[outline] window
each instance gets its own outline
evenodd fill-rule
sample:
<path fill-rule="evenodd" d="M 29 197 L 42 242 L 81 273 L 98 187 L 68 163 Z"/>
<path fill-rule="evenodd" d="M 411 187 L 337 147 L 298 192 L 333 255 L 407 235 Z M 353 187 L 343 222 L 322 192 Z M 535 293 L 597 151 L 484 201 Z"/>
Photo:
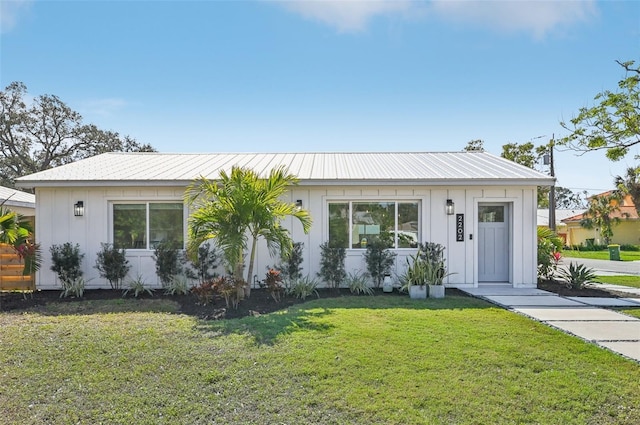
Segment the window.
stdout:
<path fill-rule="evenodd" d="M 183 203 L 122 203 L 113 205 L 113 240 L 115 248 L 136 249 L 154 249 L 158 243 L 165 241 L 175 241 L 180 247 L 184 246 L 184 230 Z"/>
<path fill-rule="evenodd" d="M 328 206 L 329 234 L 329 243 L 333 246 L 356 249 L 365 249 L 370 242 L 381 241 L 389 248 L 416 248 L 419 242 L 419 202 L 415 201 L 353 201 L 349 202 L 330 202 Z"/>

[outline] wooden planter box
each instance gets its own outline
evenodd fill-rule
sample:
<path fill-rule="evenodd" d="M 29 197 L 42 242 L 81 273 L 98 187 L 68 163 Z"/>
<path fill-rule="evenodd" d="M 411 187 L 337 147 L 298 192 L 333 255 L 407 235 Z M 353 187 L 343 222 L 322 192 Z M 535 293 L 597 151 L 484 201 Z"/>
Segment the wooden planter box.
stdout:
<path fill-rule="evenodd" d="M 33 275 L 23 275 L 24 263 L 20 256 L 16 252 L 11 245 L 0 244 L 0 291 L 31 291 L 35 290 L 35 280 Z"/>

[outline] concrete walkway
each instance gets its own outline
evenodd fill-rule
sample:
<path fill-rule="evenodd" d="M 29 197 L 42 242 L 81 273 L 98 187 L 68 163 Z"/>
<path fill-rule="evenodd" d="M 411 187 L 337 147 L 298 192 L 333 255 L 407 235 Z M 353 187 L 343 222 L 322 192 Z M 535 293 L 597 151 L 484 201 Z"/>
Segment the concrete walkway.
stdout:
<path fill-rule="evenodd" d="M 481 298 L 505 308 L 527 316 L 585 340 L 591 342 L 634 360 L 640 362 L 640 319 L 614 311 L 605 309 L 608 307 L 640 307 L 640 296 L 631 295 L 627 298 L 563 297 L 553 293 L 533 288 L 529 289 L 512 288 L 506 285 L 489 285 L 476 288 L 461 289 L 466 293 Z"/>

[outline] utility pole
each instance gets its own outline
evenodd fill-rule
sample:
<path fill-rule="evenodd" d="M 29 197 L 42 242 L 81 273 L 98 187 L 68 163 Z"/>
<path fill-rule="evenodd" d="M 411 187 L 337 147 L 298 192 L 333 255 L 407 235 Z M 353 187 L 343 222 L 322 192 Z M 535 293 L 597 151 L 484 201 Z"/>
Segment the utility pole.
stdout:
<path fill-rule="evenodd" d="M 555 186 L 555 182 L 550 186 L 549 197 L 549 226 L 552 231 L 556 233 L 556 219 Z M 555 142 L 553 133 L 549 145 L 550 169 L 550 173 L 551 177 L 555 177 L 554 164 L 554 146 Z"/>

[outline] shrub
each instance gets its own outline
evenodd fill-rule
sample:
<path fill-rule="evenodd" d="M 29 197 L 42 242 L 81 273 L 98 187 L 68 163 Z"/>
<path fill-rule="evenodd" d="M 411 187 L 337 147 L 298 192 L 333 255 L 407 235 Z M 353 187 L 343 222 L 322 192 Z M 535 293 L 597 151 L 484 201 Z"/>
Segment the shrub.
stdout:
<path fill-rule="evenodd" d="M 128 282 L 128 288 L 123 291 L 123 297 L 127 296 L 130 292 L 136 298 L 145 293 L 152 296 L 154 292 L 154 289 L 147 286 L 146 287 L 146 283 L 141 275 L 139 275 L 134 279 Z"/>
<path fill-rule="evenodd" d="M 178 275 L 172 277 L 168 285 L 164 289 L 164 295 L 185 295 L 189 293 L 191 287 L 188 276 L 183 275 Z"/>
<path fill-rule="evenodd" d="M 201 283 L 212 280 L 214 278 L 218 275 L 215 270 L 217 270 L 219 258 L 218 251 L 207 242 L 198 247 L 197 257 L 194 261 L 190 261 L 190 265 L 193 270 L 189 269 L 185 270 L 187 277 L 192 279 L 196 279 Z"/>
<path fill-rule="evenodd" d="M 222 296 L 225 300 L 227 308 L 232 307 L 237 308 L 240 300 L 241 294 L 243 294 L 244 281 L 235 279 L 231 276 L 217 277 L 213 281 L 213 285 L 214 291 Z"/>
<path fill-rule="evenodd" d="M 387 248 L 387 245 L 378 239 L 369 244 L 364 255 L 368 272 L 374 282 L 376 288 L 380 287 L 386 275 L 390 274 L 391 269 L 395 262 L 396 254 Z"/>
<path fill-rule="evenodd" d="M 156 246 L 155 248 L 153 257 L 156 263 L 156 273 L 161 283 L 163 288 L 169 285 L 174 276 L 182 274 L 183 270 L 182 259 L 182 255 L 175 242 L 169 241 L 163 241 Z"/>
<path fill-rule="evenodd" d="M 72 280 L 62 281 L 62 291 L 59 298 L 73 297 L 82 298 L 85 290 L 85 283 L 84 278 L 78 276 Z"/>
<path fill-rule="evenodd" d="M 289 294 L 297 298 L 304 300 L 310 295 L 315 294 L 319 299 L 319 295 L 317 290 L 318 282 L 314 279 L 308 276 L 305 276 L 293 282 L 292 283 L 289 289 Z"/>
<path fill-rule="evenodd" d="M 285 286 L 294 281 L 302 277 L 302 269 L 301 265 L 303 260 L 303 250 L 304 244 L 300 242 L 296 242 L 288 255 L 281 255 L 281 264 L 274 268 L 281 273 L 282 279 L 285 284 Z"/>
<path fill-rule="evenodd" d="M 632 251 L 636 252 L 640 251 L 640 245 L 633 245 L 627 244 L 624 244 L 620 245 L 620 250 L 623 251 Z"/>
<path fill-rule="evenodd" d="M 284 291 L 284 288 L 282 284 L 282 277 L 281 273 L 277 270 L 273 269 L 269 269 L 266 274 L 266 278 L 262 281 L 261 286 L 266 288 L 266 289 L 270 294 L 273 299 L 277 302 L 280 302 Z"/>
<path fill-rule="evenodd" d="M 57 275 L 64 288 L 65 285 L 72 286 L 76 280 L 82 277 L 83 273 L 81 269 L 81 262 L 85 255 L 80 253 L 80 249 L 78 244 L 74 245 L 68 242 L 61 245 L 51 245 L 50 250 L 52 263 L 51 270 L 55 272 Z"/>
<path fill-rule="evenodd" d="M 345 279 L 346 286 L 348 287 L 351 293 L 356 294 L 360 294 L 373 295 L 373 290 L 368 284 L 367 276 L 363 273 L 357 272 L 348 273 Z"/>
<path fill-rule="evenodd" d="M 558 274 L 565 281 L 568 288 L 575 289 L 582 289 L 587 282 L 597 282 L 597 278 L 593 269 L 587 267 L 582 264 L 571 262 L 567 268 L 568 269 L 560 269 Z"/>
<path fill-rule="evenodd" d="M 97 254 L 96 263 L 94 267 L 98 270 L 101 277 L 108 280 L 112 289 L 120 289 L 122 282 L 131 268 L 127 259 L 125 249 L 120 250 L 114 247 L 112 244 L 102 243 L 101 246 L 101 250 Z"/>
<path fill-rule="evenodd" d="M 544 227 L 538 227 L 537 231 L 538 249 L 537 254 L 538 274 L 538 278 L 552 279 L 557 270 L 560 259 L 560 253 L 563 244 L 562 239 L 555 234 L 551 229 Z"/>
<path fill-rule="evenodd" d="M 197 297 L 199 303 L 203 305 L 207 305 L 213 302 L 216 291 L 215 282 L 213 279 L 207 281 L 201 282 L 197 285 L 191 288 L 191 293 Z M 220 277 L 215 279 L 221 279 Z"/>
<path fill-rule="evenodd" d="M 345 267 L 345 262 L 346 252 L 344 248 L 331 246 L 328 242 L 326 242 L 320 246 L 321 250 L 321 267 L 318 276 L 322 278 L 328 287 L 333 288 L 339 288 L 346 276 Z"/>

